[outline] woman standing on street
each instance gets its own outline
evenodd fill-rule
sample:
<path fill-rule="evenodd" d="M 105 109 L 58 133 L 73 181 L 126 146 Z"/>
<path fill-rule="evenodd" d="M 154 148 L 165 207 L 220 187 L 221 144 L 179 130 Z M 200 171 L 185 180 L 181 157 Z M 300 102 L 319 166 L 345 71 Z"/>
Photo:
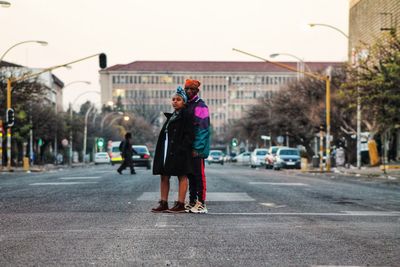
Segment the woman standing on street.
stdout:
<path fill-rule="evenodd" d="M 174 109 L 174 113 L 164 113 L 167 119 L 160 132 L 156 147 L 155 155 L 153 165 L 153 174 L 159 174 L 161 179 L 160 184 L 160 196 L 159 206 L 152 209 L 152 212 L 163 212 L 178 213 L 185 212 L 185 198 L 188 184 L 187 179 L 187 175 L 193 173 L 193 167 L 191 163 L 192 144 L 194 139 L 194 135 L 192 119 L 188 114 L 185 109 L 187 101 L 187 96 L 184 90 L 179 86 L 172 97 L 172 106 Z M 178 199 L 173 207 L 168 210 L 168 197 L 170 186 L 169 180 L 171 176 L 177 176 L 179 181 Z"/>

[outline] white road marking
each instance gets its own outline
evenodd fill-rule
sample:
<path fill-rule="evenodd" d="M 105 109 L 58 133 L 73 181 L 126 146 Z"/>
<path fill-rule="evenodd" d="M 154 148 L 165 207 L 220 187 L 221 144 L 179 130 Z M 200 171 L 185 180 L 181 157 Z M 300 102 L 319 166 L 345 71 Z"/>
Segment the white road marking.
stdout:
<path fill-rule="evenodd" d="M 286 205 L 277 205 L 274 203 L 258 203 L 260 204 L 267 207 L 274 208 L 279 208 L 286 207 Z"/>
<path fill-rule="evenodd" d="M 373 211 L 367 212 L 368 211 L 363 212 L 359 212 L 347 211 L 344 213 L 308 213 L 286 212 L 281 212 L 259 213 L 216 213 L 210 212 L 207 214 L 214 215 L 243 215 L 247 216 L 251 215 L 260 216 L 258 215 L 277 216 L 330 216 L 330 217 L 334 216 L 338 216 L 351 217 L 351 216 L 358 217 L 400 217 L 400 212 L 377 212 Z"/>
<path fill-rule="evenodd" d="M 63 177 L 58 179 L 63 180 L 70 180 L 85 179 L 99 179 L 102 177 L 100 176 L 88 176 L 86 177 Z"/>
<path fill-rule="evenodd" d="M 363 267 L 361 266 L 356 266 L 340 265 L 311 265 L 311 267 Z"/>
<path fill-rule="evenodd" d="M 300 183 L 282 183 L 266 182 L 249 182 L 249 184 L 260 185 L 269 185 L 286 186 L 308 186 L 308 184 Z"/>
<path fill-rule="evenodd" d="M 212 201 L 219 201 L 223 202 L 234 201 L 242 202 L 251 201 L 256 201 L 246 193 L 240 192 L 233 192 L 229 193 L 225 192 L 207 192 L 206 196 L 206 200 L 207 202 Z M 141 201 L 155 201 L 160 198 L 160 193 L 158 192 L 145 192 L 136 200 Z M 177 192 L 172 192 L 174 193 L 170 193 L 169 198 L 171 200 L 177 199 Z"/>
<path fill-rule="evenodd" d="M 160 228 L 165 228 L 167 225 L 167 217 L 165 216 L 159 216 L 155 225 L 155 227 Z"/>
<path fill-rule="evenodd" d="M 42 182 L 44 183 L 36 183 L 30 184 L 31 186 L 42 185 L 69 185 L 86 184 L 94 184 L 99 182 L 46 182 L 48 183 Z"/>

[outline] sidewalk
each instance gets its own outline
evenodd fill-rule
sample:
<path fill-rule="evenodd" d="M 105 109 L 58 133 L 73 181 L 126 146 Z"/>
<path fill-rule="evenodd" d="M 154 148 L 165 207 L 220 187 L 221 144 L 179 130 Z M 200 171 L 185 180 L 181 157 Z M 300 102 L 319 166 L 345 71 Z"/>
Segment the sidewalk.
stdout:
<path fill-rule="evenodd" d="M 400 165 L 396 164 L 390 164 L 383 166 L 384 165 L 373 167 L 361 167 L 361 169 L 356 168 L 358 167 L 350 166 L 350 168 L 338 167 L 334 169 L 335 172 L 347 175 L 353 175 L 358 177 L 360 176 L 370 178 L 378 178 L 392 180 L 399 180 L 400 182 Z"/>
<path fill-rule="evenodd" d="M 28 172 L 26 173 L 33 172 L 44 172 L 52 170 L 69 168 L 73 168 L 90 166 L 92 164 L 90 163 L 73 163 L 72 166 L 66 165 L 56 165 L 52 164 L 38 165 L 30 166 L 28 171 L 24 170 L 23 167 L 13 167 L 12 166 L 11 171 L 9 171 L 6 167 L 0 168 L 0 172 L 6 173 L 8 172 Z"/>
<path fill-rule="evenodd" d="M 400 164 L 397 163 L 385 165 L 384 169 L 383 165 L 374 167 L 364 166 L 359 169 L 356 167 L 351 165 L 348 167 L 336 167 L 332 168 L 330 174 L 336 174 L 341 176 L 356 177 L 381 180 L 382 181 L 387 181 L 400 182 Z M 319 173 L 321 169 L 309 167 L 308 170 L 302 170 L 302 172 L 309 173 Z M 329 174 L 324 172 L 322 173 Z"/>

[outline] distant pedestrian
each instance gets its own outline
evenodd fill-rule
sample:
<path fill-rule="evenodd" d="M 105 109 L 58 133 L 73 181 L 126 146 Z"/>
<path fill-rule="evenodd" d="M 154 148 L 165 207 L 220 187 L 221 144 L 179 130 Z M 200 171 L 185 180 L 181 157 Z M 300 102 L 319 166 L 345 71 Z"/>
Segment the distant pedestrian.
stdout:
<path fill-rule="evenodd" d="M 162 128 L 158 137 L 153 164 L 153 174 L 160 175 L 160 198 L 159 205 L 151 210 L 153 212 L 163 212 L 178 213 L 185 212 L 185 200 L 187 189 L 187 175 L 193 173 L 193 166 L 191 163 L 191 152 L 194 136 L 191 118 L 187 114 L 186 109 L 187 97 L 184 90 L 179 86 L 171 99 L 174 110 L 173 113 L 164 113 L 167 119 Z M 178 199 L 172 208 L 168 209 L 168 198 L 170 186 L 170 176 L 177 176 L 179 182 Z"/>
<path fill-rule="evenodd" d="M 208 211 L 205 203 L 206 199 L 206 178 L 204 169 L 205 167 L 204 162 L 209 154 L 209 139 L 210 135 L 209 131 L 210 125 L 209 111 L 207 106 L 203 100 L 198 95 L 199 91 L 200 81 L 188 79 L 185 82 L 185 91 L 188 97 L 188 111 L 191 117 L 192 117 L 194 133 L 195 136 L 192 148 L 192 163 L 194 170 L 193 174 L 188 175 L 189 181 L 189 202 L 185 207 L 188 212 L 195 213 L 207 213 Z"/>
<path fill-rule="evenodd" d="M 122 158 L 123 160 L 120 166 L 117 171 L 120 175 L 122 172 L 126 167 L 130 167 L 131 174 L 136 174 L 132 158 L 134 152 L 135 152 L 133 148 L 132 147 L 132 136 L 130 132 L 129 132 L 125 134 L 125 140 L 121 142 L 120 146 L 119 146 L 121 153 Z"/>

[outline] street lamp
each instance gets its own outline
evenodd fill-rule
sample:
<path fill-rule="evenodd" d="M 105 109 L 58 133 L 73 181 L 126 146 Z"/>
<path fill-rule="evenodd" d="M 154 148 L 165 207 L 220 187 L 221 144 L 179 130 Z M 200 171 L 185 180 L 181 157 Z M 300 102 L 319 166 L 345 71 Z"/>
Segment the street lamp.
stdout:
<path fill-rule="evenodd" d="M 314 23 L 309 23 L 308 25 L 311 27 L 319 26 L 326 27 L 333 29 L 337 31 L 347 38 L 348 40 L 349 38 L 349 36 L 344 32 L 338 28 L 334 26 L 328 24 Z"/>
<path fill-rule="evenodd" d="M 11 169 L 11 127 L 7 127 L 7 167 L 10 171 Z M 0 62 L 2 62 L 7 53 L 16 46 L 27 43 L 33 43 L 31 42 L 42 44 L 40 45 L 45 45 L 49 44 L 45 41 L 31 40 L 26 40 L 28 41 L 23 41 L 15 44 L 9 48 L 4 52 L 0 58 Z M 11 80 L 7 78 L 7 110 L 11 110 Z M 6 6 L 8 2 L 1 1 L 4 2 L 0 4 L 6 3 L 5 4 Z"/>
<path fill-rule="evenodd" d="M 4 60 L 3 59 L 8 52 L 15 47 L 22 44 L 29 43 L 36 43 L 40 44 L 44 46 L 48 45 L 49 44 L 45 41 L 33 40 L 29 40 L 21 42 L 15 44 L 6 50 L 3 54 L 0 59 L 0 62 Z"/>
<path fill-rule="evenodd" d="M 93 104 L 87 111 L 85 115 L 85 118 L 84 133 L 83 147 L 82 154 L 82 161 L 85 162 L 86 149 L 87 143 L 87 122 L 89 113 L 96 107 Z"/>
<path fill-rule="evenodd" d="M 359 88 L 357 88 L 358 95 L 357 98 L 357 125 L 357 132 L 356 136 L 357 140 L 357 168 L 360 169 L 361 167 L 361 100 L 359 92 Z M 327 27 L 332 29 L 338 32 L 344 36 L 348 41 L 350 36 L 338 28 L 334 26 L 328 24 L 314 23 L 309 23 L 309 27 L 320 26 Z M 354 62 L 353 62 L 353 63 L 357 64 Z"/>
<path fill-rule="evenodd" d="M 69 151 L 69 165 L 72 166 L 72 154 L 73 150 L 72 145 L 72 137 L 73 139 L 72 130 L 72 126 L 70 127 L 69 140 L 70 144 Z M 65 90 L 65 88 L 73 84 L 78 83 L 83 83 L 89 85 L 92 83 L 90 81 L 86 81 L 76 80 L 78 81 L 73 81 L 69 83 L 66 84 L 63 89 Z M 70 101 L 69 105 L 70 113 L 70 120 L 72 124 L 73 114 L 72 107 L 74 103 L 77 99 L 78 99 L 79 95 L 74 101 L 72 104 Z"/>
<path fill-rule="evenodd" d="M 311 71 L 309 67 L 305 64 L 304 60 L 292 54 L 288 53 L 274 53 L 269 56 L 272 58 L 274 58 L 281 55 L 285 56 L 289 56 L 294 58 L 299 61 L 297 65 L 299 70 L 297 78 L 304 77 L 305 66 L 306 66 L 308 71 Z"/>
<path fill-rule="evenodd" d="M 6 1 L 0 1 L 0 6 L 7 8 L 11 6 L 11 3 L 10 3 Z"/>

